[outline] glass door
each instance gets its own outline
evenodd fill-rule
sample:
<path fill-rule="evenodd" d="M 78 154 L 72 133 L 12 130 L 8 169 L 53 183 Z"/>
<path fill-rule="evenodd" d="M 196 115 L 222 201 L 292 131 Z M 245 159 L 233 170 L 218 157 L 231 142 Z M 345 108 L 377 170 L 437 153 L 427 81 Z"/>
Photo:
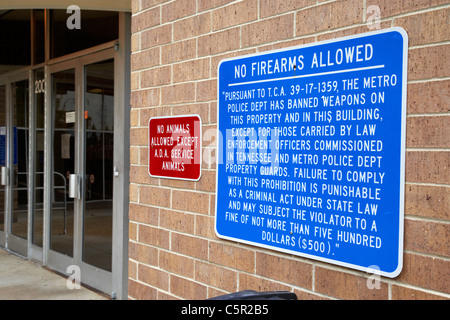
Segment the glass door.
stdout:
<path fill-rule="evenodd" d="M 48 266 L 64 274 L 69 266 L 74 265 L 80 268 L 82 282 L 105 292 L 111 292 L 113 214 L 114 144 L 114 50 L 110 49 L 49 67 L 51 114 L 49 153 L 50 157 L 48 166 L 52 175 L 46 179 L 51 187 L 45 199 L 49 199 L 48 246 Z"/>
<path fill-rule="evenodd" d="M 0 85 L 0 175 L 3 180 L 0 184 L 0 246 L 4 247 L 6 242 L 5 229 L 6 212 L 5 207 L 5 203 L 6 189 L 5 185 L 6 183 L 3 176 L 6 172 L 4 168 L 6 168 L 6 134 L 6 85 Z"/>
<path fill-rule="evenodd" d="M 11 83 L 11 115 L 10 119 L 11 125 L 7 128 L 9 136 L 8 141 L 10 146 L 7 158 L 9 176 L 8 186 L 11 191 L 8 196 L 10 205 L 10 233 L 8 243 L 8 248 L 27 257 L 28 243 L 28 197 L 29 145 L 28 141 L 29 137 L 29 80 L 27 79 Z"/>
<path fill-rule="evenodd" d="M 3 78 L 0 88 L 0 189 L 0 245 L 23 256 L 28 256 L 28 245 L 29 215 L 28 202 L 29 142 L 29 83 L 27 71 L 16 71 Z"/>
<path fill-rule="evenodd" d="M 114 60 L 112 59 L 84 66 L 85 76 L 84 99 L 84 141 L 85 181 L 83 227 L 83 261 L 104 270 L 111 271 L 112 265 L 112 210 L 114 170 L 113 166 L 114 154 Z"/>
<path fill-rule="evenodd" d="M 76 127 L 75 80 L 75 68 L 65 70 L 53 73 L 51 77 L 52 89 L 52 117 L 51 168 L 52 168 L 50 177 L 51 183 L 50 194 L 51 198 L 50 213 L 50 249 L 69 257 L 73 257 L 74 245 L 74 209 L 75 203 L 74 199 L 69 198 L 68 191 L 68 186 L 70 175 L 75 173 L 75 131 Z"/>

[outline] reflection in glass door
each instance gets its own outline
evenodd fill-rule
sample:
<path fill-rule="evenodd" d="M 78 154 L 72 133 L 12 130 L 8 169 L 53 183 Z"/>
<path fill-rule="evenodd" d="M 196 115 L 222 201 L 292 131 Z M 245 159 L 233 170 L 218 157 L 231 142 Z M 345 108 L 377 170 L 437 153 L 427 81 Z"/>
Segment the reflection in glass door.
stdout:
<path fill-rule="evenodd" d="M 114 60 L 109 60 L 85 66 L 85 101 L 84 105 L 85 131 L 85 188 L 83 230 L 83 261 L 89 264 L 107 271 L 111 271 L 112 257 L 112 215 L 113 183 L 114 127 Z"/>
<path fill-rule="evenodd" d="M 6 86 L 1 84 L 0 89 L 0 176 L 2 173 L 2 169 L 6 164 L 6 103 Z M 0 184 L 0 233 L 5 231 L 4 225 L 5 221 L 5 186 L 2 184 Z M 0 245 L 4 245 L 4 238 L 3 234 L 1 239 L 0 237 Z"/>
<path fill-rule="evenodd" d="M 28 80 L 25 80 L 13 83 L 11 86 L 12 96 L 12 113 L 13 117 L 12 128 L 12 136 L 11 165 L 11 169 L 12 203 L 11 233 L 23 239 L 27 239 L 28 233 L 28 151 L 28 138 L 29 134 L 28 109 L 29 105 L 28 100 Z"/>
<path fill-rule="evenodd" d="M 75 69 L 68 70 L 52 74 L 52 151 L 51 202 L 51 206 L 50 245 L 50 249 L 71 257 L 73 256 L 74 222 L 74 200 L 68 197 L 68 183 L 70 174 L 74 174 L 75 164 L 75 123 L 76 119 L 75 108 Z"/>

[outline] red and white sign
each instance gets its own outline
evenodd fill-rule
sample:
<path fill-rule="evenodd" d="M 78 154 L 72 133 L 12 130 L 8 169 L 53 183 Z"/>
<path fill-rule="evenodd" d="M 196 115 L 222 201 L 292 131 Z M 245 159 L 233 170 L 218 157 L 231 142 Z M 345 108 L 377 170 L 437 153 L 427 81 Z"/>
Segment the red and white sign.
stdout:
<path fill-rule="evenodd" d="M 181 116 L 153 117 L 149 119 L 149 165 L 148 169 L 150 176 L 155 177 L 198 181 L 200 179 L 201 173 L 201 151 L 202 147 L 201 134 L 201 118 L 197 115 L 185 115 Z"/>

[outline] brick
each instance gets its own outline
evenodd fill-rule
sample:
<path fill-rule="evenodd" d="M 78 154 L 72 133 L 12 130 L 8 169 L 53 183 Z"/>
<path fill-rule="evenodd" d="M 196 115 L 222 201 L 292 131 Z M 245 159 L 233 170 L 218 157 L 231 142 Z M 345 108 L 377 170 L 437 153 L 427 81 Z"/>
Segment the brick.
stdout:
<path fill-rule="evenodd" d="M 164 23 L 176 20 L 186 16 L 194 14 L 196 11 L 196 0 L 176 0 L 164 5 L 163 5 L 161 10 L 162 12 L 161 17 L 162 15 L 162 23 Z"/>
<path fill-rule="evenodd" d="M 450 40 L 450 33 L 448 27 L 450 23 L 450 8 L 443 8 L 445 9 L 431 11 L 414 15 L 409 15 L 405 17 L 395 18 L 394 23 L 395 25 L 404 28 L 408 34 L 408 42 L 409 46 L 413 46 L 434 43 Z"/>
<path fill-rule="evenodd" d="M 450 152 L 440 151 L 410 151 L 406 153 L 406 161 L 405 168 L 406 182 L 417 182 L 428 183 L 447 184 L 450 179 L 450 172 L 449 168 L 450 164 Z"/>
<path fill-rule="evenodd" d="M 174 42 L 182 39 L 186 39 L 208 33 L 211 31 L 211 13 L 207 12 L 175 22 L 173 27 L 174 33 Z"/>
<path fill-rule="evenodd" d="M 288 14 L 276 17 L 257 22 L 242 26 L 242 47 L 247 47 L 280 40 L 287 39 L 293 36 L 294 14 Z"/>
<path fill-rule="evenodd" d="M 251 49 L 247 49 L 239 51 L 235 51 L 230 53 L 226 53 L 218 55 L 211 57 L 211 70 L 212 72 L 211 77 L 213 78 L 217 77 L 218 66 L 221 60 L 229 58 L 235 57 L 252 54 L 256 53 L 256 49 L 254 48 L 249 48 Z"/>
<path fill-rule="evenodd" d="M 226 244 L 222 242 L 210 242 L 209 260 L 214 263 L 236 269 L 244 271 L 253 273 L 255 264 L 255 253 L 247 249 L 242 248 Z"/>
<path fill-rule="evenodd" d="M 216 54 L 237 49 L 239 48 L 240 44 L 240 32 L 239 28 L 235 28 L 211 34 L 198 37 L 197 46 L 197 54 L 199 57 Z"/>
<path fill-rule="evenodd" d="M 131 28 L 131 32 L 134 33 L 141 31 L 145 29 L 153 27 L 159 24 L 160 24 L 160 9 L 158 8 L 153 8 L 155 9 L 148 10 L 135 15 L 134 14 L 131 20 L 132 24 Z"/>
<path fill-rule="evenodd" d="M 202 300 L 206 299 L 207 295 L 207 287 L 199 283 L 186 279 L 178 277 L 174 275 L 171 275 L 170 280 L 170 291 L 175 295 L 180 297 L 184 299 L 193 300 Z"/>
<path fill-rule="evenodd" d="M 131 221 L 130 220 L 129 227 L 129 240 L 133 241 L 137 241 L 137 232 L 138 224 L 134 223 Z"/>
<path fill-rule="evenodd" d="M 131 52 L 134 53 L 140 50 L 140 34 L 138 33 L 134 34 L 132 34 L 131 39 Z"/>
<path fill-rule="evenodd" d="M 449 2 L 446 0 L 411 0 L 407 1 L 399 0 L 367 0 L 366 8 L 372 5 L 376 5 L 380 7 L 381 15 L 382 19 L 395 15 L 399 14 L 431 7 Z"/>
<path fill-rule="evenodd" d="M 152 107 L 150 108 L 143 108 L 139 109 L 139 115 L 140 119 L 139 126 L 142 127 L 146 127 L 148 130 L 149 119 L 153 117 L 168 116 L 170 116 L 171 112 L 169 107 Z"/>
<path fill-rule="evenodd" d="M 140 82 L 140 86 L 143 88 L 159 86 L 169 84 L 171 83 L 171 78 L 172 74 L 170 65 L 164 67 L 160 67 L 147 70 L 141 72 Z"/>
<path fill-rule="evenodd" d="M 139 264 L 138 269 L 138 280 L 148 284 L 154 287 L 167 291 L 169 288 L 169 274 L 161 270 L 151 267 Z"/>
<path fill-rule="evenodd" d="M 149 49 L 138 52 L 132 53 L 131 58 L 131 71 L 135 71 L 155 66 L 159 64 L 160 58 L 160 52 L 159 48 L 151 48 L 153 49 Z"/>
<path fill-rule="evenodd" d="M 146 147 L 139 147 L 139 164 L 142 165 L 149 167 L 148 166 L 148 147 L 144 146 Z M 156 181 L 158 180 L 154 180 L 152 181 Z"/>
<path fill-rule="evenodd" d="M 213 80 L 198 81 L 197 84 L 197 91 L 196 100 L 197 102 L 206 101 L 216 100 L 217 98 L 217 80 L 213 79 Z"/>
<path fill-rule="evenodd" d="M 141 1 L 139 0 L 131 0 L 131 4 L 132 14 L 134 14 L 138 12 L 139 12 L 140 8 L 140 5 Z"/>
<path fill-rule="evenodd" d="M 168 231 L 164 230 L 154 227 L 144 225 L 140 225 L 139 230 L 138 239 L 140 243 L 151 245 L 160 248 L 169 249 L 169 239 L 170 235 Z"/>
<path fill-rule="evenodd" d="M 435 45 L 437 46 L 423 47 L 409 50 L 408 69 L 408 80 L 420 80 L 444 77 L 448 77 L 450 74 L 450 61 L 447 56 L 450 56 L 450 45 Z"/>
<path fill-rule="evenodd" d="M 161 220 L 160 224 L 162 228 L 168 229 L 181 232 L 188 233 L 194 233 L 194 219 L 195 221 L 194 215 L 185 212 L 181 212 L 169 210 L 161 209 L 160 220 Z"/>
<path fill-rule="evenodd" d="M 139 243 L 130 243 L 129 248 L 129 258 L 145 264 L 157 266 L 158 264 L 158 249 L 154 247 L 143 245 Z"/>
<path fill-rule="evenodd" d="M 130 181 L 136 183 L 153 185 L 157 185 L 159 183 L 158 182 L 157 178 L 150 177 L 148 173 L 148 165 L 142 165 L 144 166 L 139 165 L 141 166 L 130 166 Z"/>
<path fill-rule="evenodd" d="M 141 0 L 141 6 L 142 10 L 144 10 L 152 7 L 163 3 L 166 2 L 171 1 L 169 0 Z"/>
<path fill-rule="evenodd" d="M 133 261 L 129 260 L 128 263 L 128 277 L 131 279 L 136 280 L 137 278 L 137 263 Z"/>
<path fill-rule="evenodd" d="M 173 65 L 173 79 L 174 83 L 190 81 L 204 79 L 209 78 L 210 72 L 210 58 L 205 58 L 203 59 L 199 59 L 178 63 Z"/>
<path fill-rule="evenodd" d="M 130 84 L 131 90 L 141 89 L 140 88 L 140 72 L 132 72 L 130 78 Z"/>
<path fill-rule="evenodd" d="M 130 145 L 135 145 L 133 146 L 142 145 L 148 145 L 148 134 L 146 129 L 144 128 L 131 128 L 130 131 Z"/>
<path fill-rule="evenodd" d="M 438 295 L 423 291 L 396 285 L 392 285 L 392 300 L 446 300 L 446 298 Z"/>
<path fill-rule="evenodd" d="M 413 83 L 408 84 L 407 93 L 407 103 L 408 105 L 407 110 L 408 114 L 437 113 L 448 112 L 450 109 L 447 102 L 450 101 L 450 80 L 443 80 L 441 81 L 437 81 Z"/>
<path fill-rule="evenodd" d="M 244 273 L 239 273 L 239 284 L 238 291 L 248 290 L 263 291 L 291 291 L 290 287 L 284 284 L 274 281 L 267 279 L 265 279 L 248 274 Z"/>
<path fill-rule="evenodd" d="M 151 48 L 160 45 L 169 43 L 172 39 L 172 24 L 168 24 L 160 26 L 141 32 L 141 49 Z"/>
<path fill-rule="evenodd" d="M 260 7 L 260 12 L 261 18 L 277 15 L 290 11 L 314 5 L 317 2 L 314 0 L 261 0 Z"/>
<path fill-rule="evenodd" d="M 179 275 L 192 278 L 194 274 L 194 261 L 193 259 L 176 254 L 166 251 L 160 251 L 159 260 L 159 264 L 160 268 Z"/>
<path fill-rule="evenodd" d="M 295 295 L 296 293 L 297 299 L 298 300 L 329 300 L 331 299 L 317 294 L 316 294 L 301 290 L 295 289 L 294 290 Z"/>
<path fill-rule="evenodd" d="M 178 253 L 182 254 L 199 259 L 207 260 L 208 256 L 208 241 L 200 238 L 196 237 L 189 236 L 176 233 L 172 233 L 171 242 L 171 250 Z"/>
<path fill-rule="evenodd" d="M 193 102 L 195 99 L 195 83 L 183 83 L 181 84 L 177 84 L 165 87 L 162 88 L 161 97 L 161 103 L 164 105 L 168 105 L 172 104 L 181 103 Z"/>
<path fill-rule="evenodd" d="M 157 206 L 166 207 L 170 207 L 171 190 L 163 188 L 146 186 L 141 186 L 140 191 L 140 202 L 146 204 Z"/>
<path fill-rule="evenodd" d="M 450 188 L 442 186 L 416 185 L 407 184 L 405 187 L 405 214 L 430 218 L 450 220 L 450 212 L 448 209 L 450 206 Z"/>
<path fill-rule="evenodd" d="M 195 39 L 190 39 L 192 40 L 180 41 L 174 43 L 162 46 L 161 52 L 161 56 L 162 64 L 166 64 L 195 58 L 196 52 L 196 43 Z"/>
<path fill-rule="evenodd" d="M 200 116 L 202 123 L 208 123 L 209 121 L 209 111 L 210 113 L 209 103 L 196 103 L 194 104 L 189 104 L 173 106 L 172 110 L 172 114 L 174 115 L 178 115 L 197 114 Z"/>
<path fill-rule="evenodd" d="M 210 103 L 210 123 L 217 123 L 217 101 L 214 101 Z"/>
<path fill-rule="evenodd" d="M 154 89 L 150 89 L 144 90 L 135 91 L 137 90 L 131 92 L 131 97 L 130 101 L 132 109 L 133 108 L 139 108 L 146 107 L 155 106 L 159 104 L 160 95 L 160 91 L 159 87 Z"/>
<path fill-rule="evenodd" d="M 182 210 L 199 213 L 208 214 L 209 208 L 209 194 L 195 192 L 174 190 L 172 196 L 173 197 L 172 202 L 172 208 L 178 210 Z"/>
<path fill-rule="evenodd" d="M 158 225 L 159 219 L 159 208 L 152 207 L 138 204 L 131 203 L 129 206 L 129 219 L 132 221 L 148 224 L 153 225 Z"/>
<path fill-rule="evenodd" d="M 139 282 L 128 279 L 128 296 L 133 299 L 142 300 L 155 300 L 157 297 L 157 291 L 156 289 L 149 286 L 143 284 Z"/>
<path fill-rule="evenodd" d="M 240 1 L 221 8 L 217 9 L 212 12 L 212 27 L 213 31 L 215 31 L 237 25 L 252 21 L 256 19 L 258 14 L 258 7 L 257 0 L 243 0 L 245 1 Z"/>
<path fill-rule="evenodd" d="M 407 119 L 406 147 L 425 148 L 450 148 L 450 116 L 427 116 L 425 117 L 411 117 Z"/>
<path fill-rule="evenodd" d="M 130 125 L 131 127 L 135 127 L 139 126 L 139 109 L 138 109 L 135 108 L 130 110 Z"/>
<path fill-rule="evenodd" d="M 367 25 L 358 25 L 360 26 L 346 28 L 344 29 L 339 29 L 329 32 L 322 34 L 317 35 L 317 41 L 331 40 L 342 37 L 353 36 L 358 34 L 365 33 L 371 31 L 368 27 Z M 390 28 L 391 26 L 391 22 L 389 21 L 383 21 L 385 22 L 380 22 L 380 29 Z M 310 37 L 304 38 L 307 40 L 311 41 L 313 37 L 309 36 Z"/>
<path fill-rule="evenodd" d="M 256 274 L 269 278 L 294 285 L 310 289 L 312 289 L 312 265 L 298 260 L 294 260 L 257 252 L 256 255 Z"/>
<path fill-rule="evenodd" d="M 433 257 L 424 256 L 405 252 L 403 262 L 403 269 L 399 276 L 395 279 L 401 282 L 410 284 L 427 289 L 429 289 L 445 293 L 450 293 L 450 279 L 448 270 L 450 270 L 450 261 Z"/>
<path fill-rule="evenodd" d="M 231 2 L 235 2 L 237 0 L 199 0 L 198 3 L 198 11 L 202 11 L 214 8 Z"/>
<path fill-rule="evenodd" d="M 216 187 L 216 171 L 202 170 L 202 174 L 200 179 L 196 184 L 196 190 L 199 190 L 209 192 L 214 192 Z"/>
<path fill-rule="evenodd" d="M 348 300 L 361 299 L 365 300 L 370 299 L 388 299 L 388 285 L 381 281 L 380 284 L 380 289 L 369 289 L 367 286 L 367 278 L 329 269 L 328 269 L 317 266 L 315 268 L 315 291 L 331 296 Z"/>
<path fill-rule="evenodd" d="M 215 235 L 214 229 L 214 225 L 215 221 L 213 217 L 210 217 L 202 215 L 196 215 L 195 218 L 196 223 L 195 226 L 195 235 L 200 236 L 198 237 L 213 239 L 218 239 Z"/>
<path fill-rule="evenodd" d="M 215 265 L 207 263 L 201 262 L 196 262 L 195 267 L 195 280 L 206 284 L 212 286 L 225 290 L 229 292 L 235 292 L 237 289 L 237 272 Z"/>
<path fill-rule="evenodd" d="M 129 193 L 129 198 L 130 202 L 137 202 L 139 199 L 139 186 L 135 184 L 131 183 L 130 182 Z"/>
<path fill-rule="evenodd" d="M 405 219 L 404 225 L 405 229 L 404 233 L 405 237 L 405 250 L 413 251 L 450 257 L 450 224 L 435 222 Z"/>
<path fill-rule="evenodd" d="M 298 36 L 321 32 L 330 30 L 345 26 L 350 26 L 354 24 L 363 22 L 364 10 L 364 1 L 358 0 L 347 0 L 343 1 L 340 1 L 322 4 L 299 11 L 296 17 L 296 35 Z M 349 8 L 353 8 L 350 11 Z"/>
<path fill-rule="evenodd" d="M 160 185 L 166 187 L 174 188 L 187 189 L 193 189 L 193 187 L 195 183 L 191 181 L 174 179 L 161 179 L 160 181 Z"/>

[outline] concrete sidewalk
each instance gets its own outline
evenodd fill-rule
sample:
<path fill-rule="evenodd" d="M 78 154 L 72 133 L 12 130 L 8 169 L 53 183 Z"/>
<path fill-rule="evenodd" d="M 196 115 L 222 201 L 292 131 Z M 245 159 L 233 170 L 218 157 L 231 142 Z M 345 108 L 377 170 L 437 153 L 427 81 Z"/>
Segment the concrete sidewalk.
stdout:
<path fill-rule="evenodd" d="M 0 247 L 0 300 L 108 300 L 105 297 L 95 292 L 83 287 L 82 288 L 69 290 L 66 284 L 67 278 L 61 276 L 46 269 L 39 265 L 10 253 Z"/>

